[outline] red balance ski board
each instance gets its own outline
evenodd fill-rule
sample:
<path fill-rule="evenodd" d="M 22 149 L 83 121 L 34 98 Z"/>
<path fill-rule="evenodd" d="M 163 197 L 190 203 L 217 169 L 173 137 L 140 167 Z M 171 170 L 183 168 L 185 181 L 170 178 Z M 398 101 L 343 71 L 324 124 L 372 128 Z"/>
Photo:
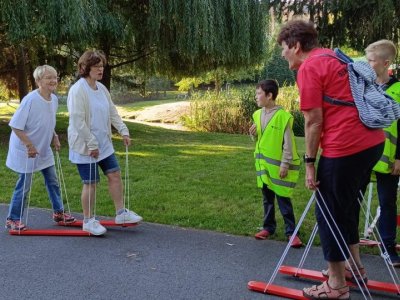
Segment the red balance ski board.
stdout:
<path fill-rule="evenodd" d="M 279 272 L 283 274 L 295 276 L 296 277 L 309 279 L 319 281 L 326 281 L 328 278 L 324 277 L 320 271 L 309 270 L 305 269 L 298 269 L 297 267 L 285 266 L 280 266 Z M 367 287 L 372 290 L 388 292 L 389 293 L 393 293 L 398 294 L 398 288 L 395 284 L 391 283 L 381 282 L 368 279 Z M 354 287 L 357 287 L 357 285 L 353 283 L 348 281 L 347 285 Z"/>
<path fill-rule="evenodd" d="M 132 227 L 138 225 L 138 223 L 128 223 L 118 224 L 113 220 L 99 220 L 100 224 L 106 227 Z M 75 222 L 71 223 L 65 223 L 62 221 L 58 222 L 57 225 L 71 227 L 69 226 L 78 227 L 82 227 L 83 221 L 81 220 L 76 220 Z"/>
<path fill-rule="evenodd" d="M 293 289 L 282 286 L 270 284 L 267 290 L 266 289 L 268 284 L 264 282 L 255 281 L 252 281 L 248 282 L 248 289 L 257 292 L 273 295 L 290 299 L 308 300 L 307 299 L 307 298 L 303 296 L 303 291 L 301 290 Z"/>
<path fill-rule="evenodd" d="M 360 239 L 359 245 L 362 246 L 375 247 L 379 245 L 380 243 L 376 241 L 368 239 Z M 400 251 L 400 246 L 398 243 L 396 246 L 396 250 L 399 251 Z"/>
<path fill-rule="evenodd" d="M 82 230 L 65 230 L 45 229 L 28 229 L 24 230 L 9 230 L 9 234 L 11 235 L 28 236 L 92 236 L 90 233 Z"/>

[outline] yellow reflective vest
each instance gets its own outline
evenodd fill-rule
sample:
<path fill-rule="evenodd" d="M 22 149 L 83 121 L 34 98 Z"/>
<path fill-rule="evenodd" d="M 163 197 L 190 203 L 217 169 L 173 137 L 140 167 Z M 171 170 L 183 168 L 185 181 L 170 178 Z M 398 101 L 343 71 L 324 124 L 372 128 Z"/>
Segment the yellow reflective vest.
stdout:
<path fill-rule="evenodd" d="M 293 160 L 289 166 L 288 174 L 286 178 L 280 179 L 279 174 L 283 150 L 284 134 L 286 126 L 289 122 L 291 128 L 293 124 L 293 117 L 290 113 L 286 112 L 282 109 L 278 109 L 272 117 L 263 131 L 262 132 L 261 117 L 262 110 L 260 109 L 253 114 L 253 119 L 257 129 L 257 141 L 254 154 L 257 177 L 257 184 L 261 189 L 264 183 L 276 194 L 283 197 L 291 197 L 299 176 L 300 160 L 296 148 L 293 131 L 291 130 L 292 146 Z"/>
<path fill-rule="evenodd" d="M 378 162 L 374 167 L 373 170 L 377 172 L 387 174 L 391 173 L 394 162 L 397 145 L 398 134 L 397 129 L 397 120 L 391 124 L 392 125 L 384 129 L 385 136 L 386 136 L 383 154 Z M 396 82 L 390 86 L 385 92 L 389 95 L 396 101 L 400 104 L 400 82 Z"/>

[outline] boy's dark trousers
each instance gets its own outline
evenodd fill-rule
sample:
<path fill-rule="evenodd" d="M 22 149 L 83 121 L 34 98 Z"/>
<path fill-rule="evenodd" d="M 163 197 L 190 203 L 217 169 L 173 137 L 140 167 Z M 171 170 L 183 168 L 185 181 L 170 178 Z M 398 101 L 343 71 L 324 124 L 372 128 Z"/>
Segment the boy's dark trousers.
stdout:
<path fill-rule="evenodd" d="M 276 196 L 278 205 L 284 220 L 285 224 L 285 232 L 286 236 L 292 235 L 295 229 L 295 219 L 293 211 L 293 207 L 290 198 L 278 196 L 263 183 L 262 192 L 263 198 L 264 214 L 263 229 L 267 230 L 270 234 L 274 234 L 276 229 L 275 209 L 274 204 Z"/>

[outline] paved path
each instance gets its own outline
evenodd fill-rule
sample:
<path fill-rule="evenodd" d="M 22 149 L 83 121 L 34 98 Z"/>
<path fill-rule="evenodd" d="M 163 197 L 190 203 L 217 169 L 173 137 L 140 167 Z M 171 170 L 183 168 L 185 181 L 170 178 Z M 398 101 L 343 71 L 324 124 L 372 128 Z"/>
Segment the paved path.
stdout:
<path fill-rule="evenodd" d="M 247 289 L 247 282 L 251 280 L 267 281 L 273 270 L 285 247 L 284 243 L 273 241 L 257 241 L 250 237 L 235 236 L 207 231 L 194 230 L 148 223 L 145 222 L 138 226 L 126 229 L 120 228 L 110 229 L 104 237 L 50 237 L 10 236 L 4 228 L 0 235 L 0 300 L 38 299 L 42 300 L 53 299 L 146 299 L 275 299 L 279 298 L 253 292 Z M 50 218 L 51 214 L 49 210 L 31 209 L 29 213 L 29 224 L 31 228 L 55 228 Z M 384 270 L 382 260 L 374 256 L 364 256 L 364 261 L 372 279 L 388 279 L 387 271 Z M 296 288 L 312 285 L 310 281 L 297 280 L 279 274 L 274 283 Z M 307 261 L 305 267 L 319 269 L 325 266 L 319 248 L 313 248 Z M 296 265 L 300 258 L 303 250 L 294 250 L 290 251 L 285 264 Z M 375 293 L 372 299 L 397 299 L 389 294 Z M 0 205 L 0 221 L 6 218 L 7 205 Z M 354 291 L 351 299 L 362 299 L 361 293 Z"/>

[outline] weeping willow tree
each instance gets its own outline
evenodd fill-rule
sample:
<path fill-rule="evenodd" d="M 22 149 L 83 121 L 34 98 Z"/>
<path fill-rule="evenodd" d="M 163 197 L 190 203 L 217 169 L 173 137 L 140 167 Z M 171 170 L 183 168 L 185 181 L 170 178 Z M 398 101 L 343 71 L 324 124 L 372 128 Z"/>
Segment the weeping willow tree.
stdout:
<path fill-rule="evenodd" d="M 329 1 L 323 0 L 271 0 L 270 3 L 275 16 L 281 21 L 286 21 L 296 15 L 301 15 L 308 18 L 316 24 L 319 31 L 320 41 L 323 46 L 331 47 L 347 45 L 357 50 L 363 51 L 368 44 L 380 39 L 388 39 L 398 44 L 400 32 L 400 1 L 396 0 L 333 0 Z"/>
<path fill-rule="evenodd" d="M 71 73 L 71 67 L 85 48 L 97 48 L 104 51 L 109 62 L 104 74 L 104 83 L 110 87 L 111 71 L 118 68 L 134 68 L 148 74 L 160 74 L 174 76 L 198 75 L 215 69 L 217 75 L 252 66 L 260 62 L 264 51 L 265 30 L 264 29 L 266 16 L 262 15 L 263 2 L 256 0 L 205 0 L 201 1 L 195 0 L 138 0 L 134 1 L 122 0 L 1 0 L 0 5 L 0 35 L 14 50 L 14 62 L 17 70 L 21 98 L 27 91 L 26 79 L 33 66 L 44 63 L 52 64 L 63 74 Z"/>
<path fill-rule="evenodd" d="M 24 1 L 2 0 L 0 3 L 0 14 L 1 30 L 3 34 L 2 42 L 14 49 L 14 57 L 10 62 L 15 64 L 16 74 L 20 99 L 28 92 L 28 86 L 27 79 L 30 79 L 32 88 L 35 84 L 31 74 L 35 65 L 46 63 L 54 65 L 62 74 L 66 67 L 66 60 L 59 54 L 59 50 L 65 45 L 74 45 L 74 47 L 83 47 L 92 41 L 94 37 L 92 33 L 95 33 L 99 25 L 99 16 L 101 11 L 96 0 L 72 0 L 56 1 L 44 0 Z M 65 48 L 71 50 L 69 54 L 73 55 L 73 48 Z"/>
<path fill-rule="evenodd" d="M 157 53 L 155 60 L 158 72 L 166 74 L 189 76 L 195 76 L 205 72 L 215 70 L 217 74 L 238 70 L 244 67 L 249 67 L 261 63 L 265 49 L 265 28 L 266 22 L 265 7 L 262 1 L 254 0 L 231 1 L 225 0 L 206 0 L 202 1 L 190 0 L 172 0 L 168 1 L 158 0 L 149 0 L 149 16 L 148 25 L 150 33 L 149 42 L 157 46 Z M 216 81 L 218 86 L 218 77 Z"/>

